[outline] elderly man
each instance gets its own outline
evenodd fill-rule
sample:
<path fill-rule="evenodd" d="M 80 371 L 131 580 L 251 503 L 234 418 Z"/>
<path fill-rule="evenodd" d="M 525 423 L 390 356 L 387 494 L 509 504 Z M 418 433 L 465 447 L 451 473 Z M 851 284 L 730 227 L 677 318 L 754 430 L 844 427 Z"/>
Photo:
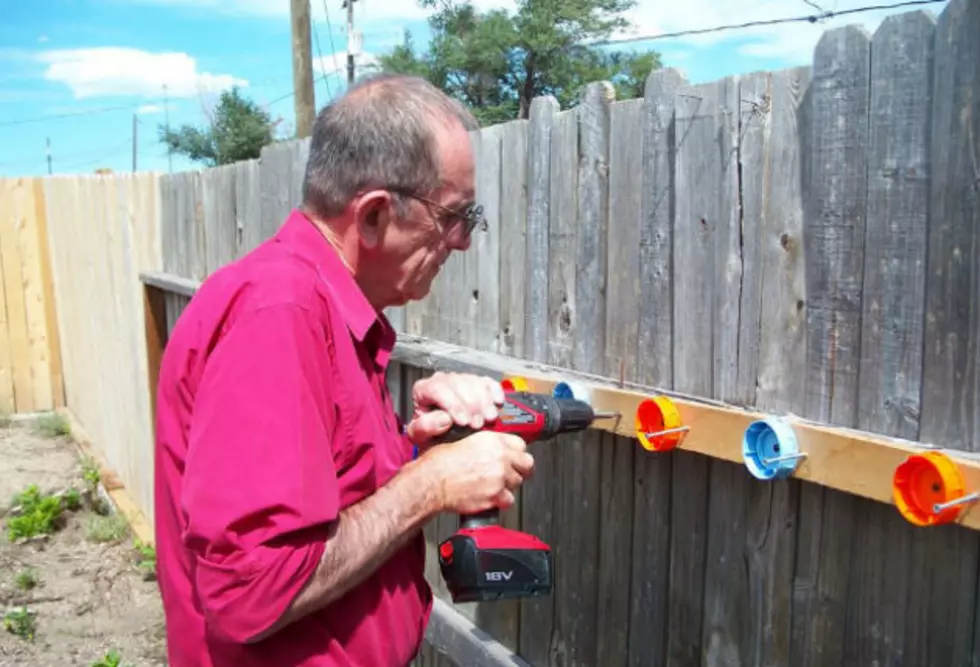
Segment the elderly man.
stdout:
<path fill-rule="evenodd" d="M 161 366 L 158 394 L 155 508 L 159 582 L 165 608 L 170 667 L 407 666 L 420 646 L 433 599 L 423 575 L 423 524 L 438 512 L 469 513 L 513 503 L 511 492 L 532 472 L 533 462 L 519 437 L 482 432 L 453 445 L 425 446 L 454 423 L 478 427 L 494 417 L 503 397 L 498 384 L 485 377 L 437 374 L 414 385 L 414 415 L 404 429 L 392 406 L 383 380 L 396 335 L 381 311 L 425 296 L 450 252 L 467 250 L 479 210 L 474 204 L 474 167 L 467 132 L 475 123 L 462 108 L 422 79 L 386 75 L 361 84 L 321 111 L 314 126 L 300 209 L 293 211 L 275 236 L 206 280 L 172 331 Z"/>

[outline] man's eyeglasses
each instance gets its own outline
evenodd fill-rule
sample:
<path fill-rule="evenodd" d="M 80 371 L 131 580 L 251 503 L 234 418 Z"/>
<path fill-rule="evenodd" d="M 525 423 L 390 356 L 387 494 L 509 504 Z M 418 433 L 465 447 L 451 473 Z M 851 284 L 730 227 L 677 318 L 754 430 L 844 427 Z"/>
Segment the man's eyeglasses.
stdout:
<path fill-rule="evenodd" d="M 480 205 L 472 204 L 461 211 L 453 210 L 427 198 L 413 192 L 398 190 L 392 190 L 392 191 L 404 196 L 412 198 L 420 202 L 437 208 L 444 212 L 450 219 L 460 221 L 464 226 L 464 230 L 465 236 L 469 236 L 478 226 L 482 232 L 488 230 L 488 222 L 483 214 L 484 208 Z"/>

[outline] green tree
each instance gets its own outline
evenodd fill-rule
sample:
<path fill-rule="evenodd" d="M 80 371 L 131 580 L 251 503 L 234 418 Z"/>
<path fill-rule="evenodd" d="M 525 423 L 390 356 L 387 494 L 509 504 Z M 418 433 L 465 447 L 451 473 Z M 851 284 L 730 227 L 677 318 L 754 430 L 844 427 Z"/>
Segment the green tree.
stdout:
<path fill-rule="evenodd" d="M 173 153 L 182 154 L 195 162 L 200 162 L 210 167 L 227 164 L 259 157 L 262 147 L 275 141 L 274 132 L 276 123 L 272 121 L 270 115 L 253 101 L 244 97 L 237 87 L 222 92 L 208 125 L 202 128 L 186 125 L 174 130 L 159 126 L 159 138 Z"/>
<path fill-rule="evenodd" d="M 448 0 L 418 0 L 423 7 L 435 10 L 428 20 L 433 34 L 427 50 L 416 49 L 410 33 L 406 32 L 404 42 L 379 58 L 381 70 L 423 76 L 467 105 L 484 125 L 527 116 L 531 100 L 539 95 L 553 95 L 564 109 L 576 103 L 584 85 L 597 80 L 609 80 L 615 85 L 620 99 L 642 96 L 646 76 L 661 65 L 659 54 L 653 51 L 637 52 L 604 48 L 591 43 L 608 39 L 616 31 L 631 27 L 624 14 L 634 7 L 636 0 L 517 0 L 515 13 L 504 10 L 479 11 L 471 3 Z"/>

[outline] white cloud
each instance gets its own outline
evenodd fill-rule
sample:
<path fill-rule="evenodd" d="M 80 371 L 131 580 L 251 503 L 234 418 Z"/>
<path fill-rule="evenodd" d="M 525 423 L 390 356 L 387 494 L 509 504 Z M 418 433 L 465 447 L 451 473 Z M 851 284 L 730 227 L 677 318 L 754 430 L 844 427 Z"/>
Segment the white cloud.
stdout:
<path fill-rule="evenodd" d="M 151 115 L 161 113 L 164 109 L 161 105 L 153 104 L 145 104 L 138 107 L 137 114 L 142 115 Z"/>
<path fill-rule="evenodd" d="M 37 39 L 38 43 L 46 43 L 50 41 L 48 36 L 41 34 Z"/>
<path fill-rule="evenodd" d="M 167 85 L 167 95 L 173 97 L 189 97 L 223 90 L 235 85 L 246 87 L 247 81 L 228 74 L 216 74 L 198 71 L 196 60 L 186 53 L 176 52 L 153 53 L 125 47 L 100 47 L 47 51 L 40 54 L 37 58 L 46 65 L 45 79 L 66 84 L 77 99 L 106 96 L 133 95 L 156 98 L 163 94 L 163 86 Z"/>

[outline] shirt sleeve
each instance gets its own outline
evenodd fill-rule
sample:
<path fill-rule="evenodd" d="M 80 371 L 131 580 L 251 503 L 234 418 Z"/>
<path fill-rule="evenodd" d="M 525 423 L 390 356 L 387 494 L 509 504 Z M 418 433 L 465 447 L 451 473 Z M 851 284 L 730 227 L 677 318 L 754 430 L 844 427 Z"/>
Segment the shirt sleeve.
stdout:
<path fill-rule="evenodd" d="M 197 390 L 188 442 L 182 501 L 188 524 L 185 542 L 196 562 L 196 585 L 204 615 L 213 628 L 234 641 L 242 642 L 273 625 L 315 570 L 323 553 L 329 524 L 337 518 L 340 504 L 332 441 L 336 420 L 330 379 L 332 375 L 327 333 L 309 312 L 299 306 L 286 304 L 266 307 L 241 316 L 211 352 Z"/>

